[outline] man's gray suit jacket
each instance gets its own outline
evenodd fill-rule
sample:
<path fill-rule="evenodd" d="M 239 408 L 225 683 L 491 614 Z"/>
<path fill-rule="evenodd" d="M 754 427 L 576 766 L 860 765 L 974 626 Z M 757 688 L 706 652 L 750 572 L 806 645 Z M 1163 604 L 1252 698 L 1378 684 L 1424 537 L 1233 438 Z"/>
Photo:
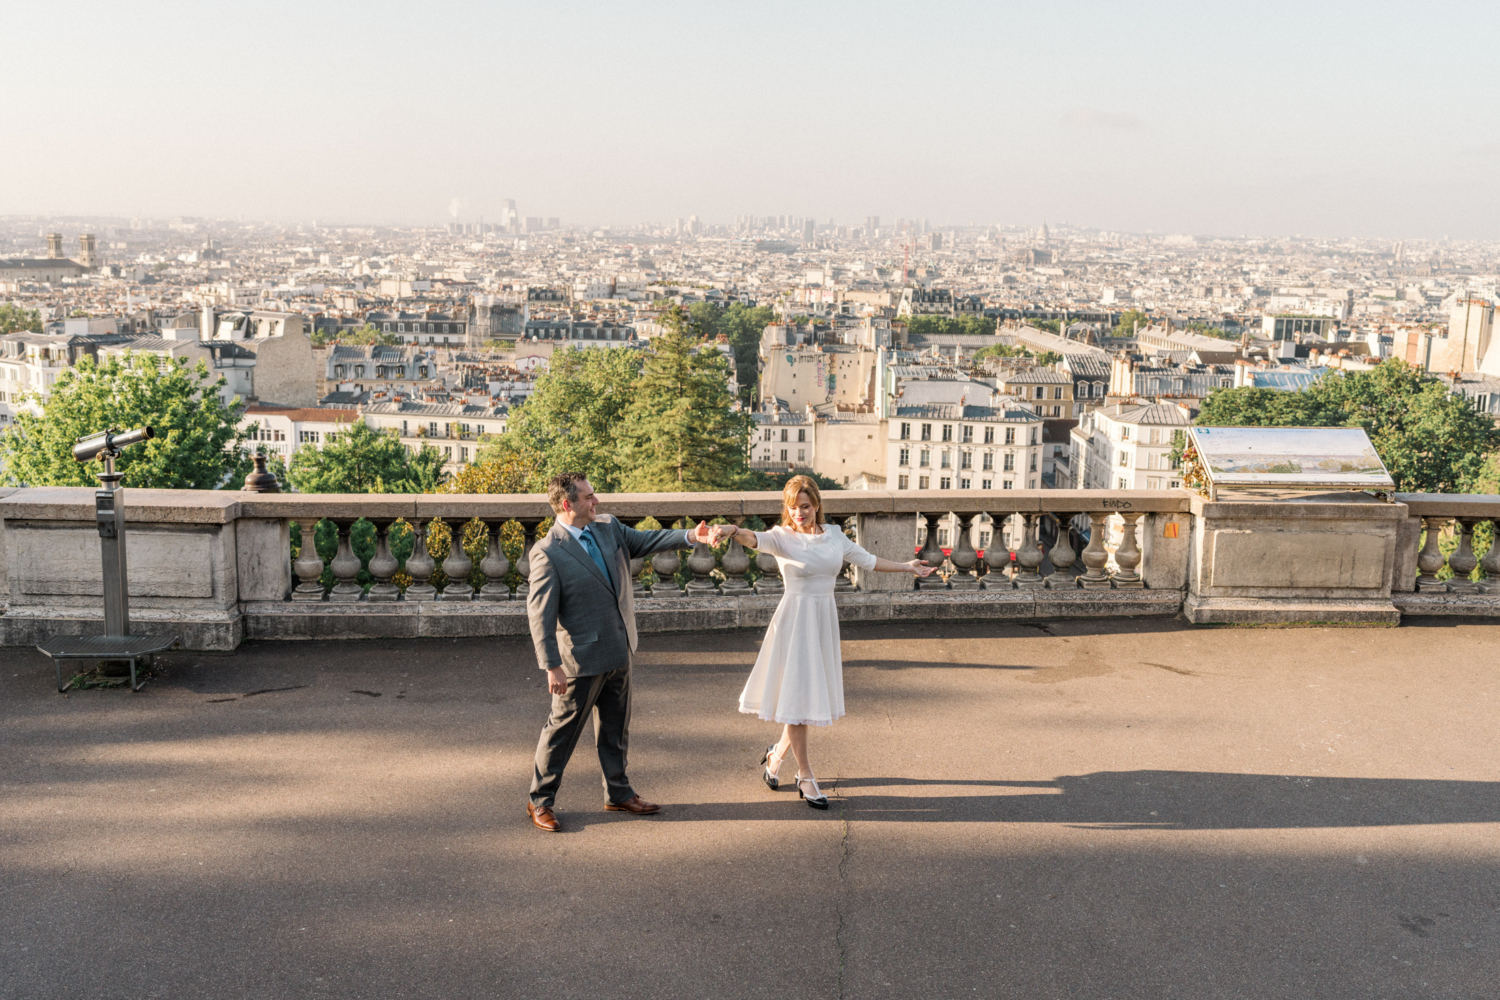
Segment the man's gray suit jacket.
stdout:
<path fill-rule="evenodd" d="M 609 581 L 585 549 L 559 522 L 532 548 L 527 604 L 530 629 L 540 669 L 562 668 L 569 677 L 599 675 L 629 666 L 638 644 L 629 561 L 667 549 L 692 547 L 685 530 L 638 531 L 607 515 L 600 515 L 590 527 L 613 579 Z"/>

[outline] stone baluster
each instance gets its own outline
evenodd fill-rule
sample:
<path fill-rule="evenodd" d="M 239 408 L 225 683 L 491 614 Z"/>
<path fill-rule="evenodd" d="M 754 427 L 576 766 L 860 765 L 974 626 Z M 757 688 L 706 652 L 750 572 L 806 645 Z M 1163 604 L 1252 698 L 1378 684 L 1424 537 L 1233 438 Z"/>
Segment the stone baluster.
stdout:
<path fill-rule="evenodd" d="M 438 599 L 445 602 L 450 601 L 468 602 L 473 600 L 474 590 L 468 578 L 473 568 L 472 560 L 465 550 L 463 545 L 466 522 L 461 521 L 451 527 L 449 552 L 442 564 L 444 573 L 448 578 L 444 590 Z"/>
<path fill-rule="evenodd" d="M 1137 540 L 1137 523 L 1142 515 L 1138 513 L 1125 512 L 1120 515 L 1124 522 L 1121 543 L 1115 554 L 1115 559 L 1118 569 L 1113 578 L 1114 586 L 1119 589 L 1142 589 L 1144 585 L 1138 569 L 1142 559 L 1142 551 Z"/>
<path fill-rule="evenodd" d="M 1085 589 L 1110 589 L 1111 581 L 1105 569 L 1109 557 L 1104 543 L 1108 514 L 1101 512 L 1090 512 L 1088 516 L 1090 520 L 1090 539 L 1082 554 L 1082 558 L 1085 566 L 1085 573 L 1078 578 L 1079 585 Z"/>
<path fill-rule="evenodd" d="M 1447 592 L 1447 585 L 1436 577 L 1446 563 L 1440 549 L 1440 536 L 1442 525 L 1449 519 L 1431 516 L 1422 518 L 1427 533 L 1425 542 L 1417 558 L 1417 565 L 1420 571 L 1416 586 L 1419 592 Z"/>
<path fill-rule="evenodd" d="M 712 573 L 716 565 L 716 558 L 711 546 L 704 542 L 693 542 L 691 551 L 687 560 L 687 566 L 694 578 L 687 582 L 686 591 L 689 596 L 712 596 L 719 594 L 717 581 L 713 580 Z M 696 523 L 689 517 L 688 523 Z"/>
<path fill-rule="evenodd" d="M 1458 548 L 1448 557 L 1448 564 L 1454 574 L 1448 582 L 1449 590 L 1454 593 L 1465 594 L 1473 594 L 1478 592 L 1477 584 L 1469 578 L 1479 562 L 1472 549 L 1472 536 L 1474 527 L 1479 520 L 1475 518 L 1457 518 L 1455 522 L 1455 529 L 1458 536 Z"/>
<path fill-rule="evenodd" d="M 1475 589 L 1484 594 L 1500 594 L 1500 521 L 1491 520 L 1491 546 L 1479 564 L 1484 576 Z"/>
<path fill-rule="evenodd" d="M 384 603 L 397 601 L 400 596 L 400 589 L 392 580 L 399 567 L 398 560 L 390 553 L 389 534 L 393 521 L 381 521 L 376 524 L 377 534 L 376 550 L 367 567 L 374 580 L 366 596 L 366 601 Z"/>
<path fill-rule="evenodd" d="M 984 560 L 988 570 L 981 583 L 984 590 L 1007 590 L 1015 588 L 1013 582 L 1006 573 L 1010 566 L 1011 551 L 1005 539 L 1006 516 L 991 515 L 991 539 L 985 551 Z"/>
<path fill-rule="evenodd" d="M 524 540 L 523 549 L 515 567 L 520 577 L 515 593 L 515 600 L 525 600 L 529 594 L 529 576 L 531 569 L 531 556 L 536 540 L 536 533 L 541 521 L 537 519 L 519 519 L 524 531 Z"/>
<path fill-rule="evenodd" d="M 725 577 L 721 590 L 726 595 L 743 595 L 751 592 L 751 588 L 745 577 L 750 565 L 750 558 L 741 544 L 736 538 L 731 538 L 720 560 Z M 744 517 L 730 518 L 731 523 L 737 528 L 743 523 Z"/>
<path fill-rule="evenodd" d="M 356 579 L 361 568 L 361 563 L 357 555 L 353 552 L 350 534 L 354 519 L 341 518 L 334 521 L 338 531 L 338 549 L 329 567 L 337 581 L 330 591 L 328 600 L 333 603 L 348 603 L 360 601 L 363 595 L 363 589 Z"/>
<path fill-rule="evenodd" d="M 651 588 L 651 597 L 656 598 L 677 597 L 683 594 L 676 581 L 675 576 L 683 563 L 677 549 L 667 549 L 656 553 L 651 558 L 651 566 L 656 579 Z"/>
<path fill-rule="evenodd" d="M 1044 555 L 1037 538 L 1040 525 L 1040 514 L 1017 514 L 1021 520 L 1022 540 L 1017 552 L 1018 571 L 1015 583 L 1016 589 L 1027 590 L 1042 589 L 1046 584 L 1039 571 Z"/>
<path fill-rule="evenodd" d="M 755 594 L 762 596 L 780 596 L 784 591 L 784 586 L 780 573 L 779 562 L 775 556 L 765 550 L 757 550 L 756 564 L 762 574 L 754 586 Z"/>
<path fill-rule="evenodd" d="M 406 562 L 405 570 L 414 580 L 405 590 L 405 600 L 419 602 L 436 600 L 437 595 L 436 589 L 430 582 L 430 578 L 436 567 L 435 563 L 427 548 L 427 524 L 419 521 L 412 521 L 413 535 L 413 550 Z"/>
<path fill-rule="evenodd" d="M 632 595 L 638 599 L 649 597 L 650 594 L 642 579 L 645 563 L 645 557 L 636 557 L 628 560 L 628 570 L 631 577 Z M 635 526 L 638 530 L 642 530 L 638 522 Z"/>
<path fill-rule="evenodd" d="M 1078 585 L 1075 578 L 1070 572 L 1077 558 L 1073 548 L 1070 535 L 1071 513 L 1053 514 L 1057 524 L 1057 538 L 1048 556 L 1053 566 L 1053 572 L 1046 577 L 1046 588 L 1051 589 L 1077 589 Z"/>
<path fill-rule="evenodd" d="M 925 513 L 917 515 L 924 519 L 927 531 L 926 538 L 918 557 L 930 565 L 940 570 L 946 558 L 938 541 L 938 525 L 941 515 L 932 513 Z M 918 578 L 916 582 L 916 588 L 923 591 L 947 589 L 947 584 L 940 572 L 935 572 L 924 579 Z"/>
<path fill-rule="evenodd" d="M 974 570 L 978 562 L 978 556 L 972 544 L 971 536 L 975 515 L 971 514 L 955 515 L 956 537 L 950 557 L 954 572 L 949 581 L 950 587 L 955 590 L 980 590 L 980 581 Z"/>
<path fill-rule="evenodd" d="M 501 541 L 504 522 L 486 522 L 488 533 L 487 551 L 480 563 L 480 569 L 487 579 L 474 599 L 479 601 L 505 601 L 510 599 L 510 591 L 508 583 L 504 579 L 510 568 L 510 562 L 504 553 Z"/>
<path fill-rule="evenodd" d="M 857 590 L 853 582 L 851 565 L 846 560 L 841 563 L 841 567 L 835 581 L 835 590 L 839 593 L 853 592 Z M 853 515 L 834 515 L 829 517 L 832 528 L 847 535 L 849 526 L 854 519 Z"/>
<path fill-rule="evenodd" d="M 301 544 L 299 554 L 293 565 L 294 570 L 299 581 L 291 596 L 293 602 L 321 602 L 324 598 L 324 590 L 320 579 L 324 569 L 324 562 L 317 552 L 315 535 L 318 521 L 301 524 Z"/>

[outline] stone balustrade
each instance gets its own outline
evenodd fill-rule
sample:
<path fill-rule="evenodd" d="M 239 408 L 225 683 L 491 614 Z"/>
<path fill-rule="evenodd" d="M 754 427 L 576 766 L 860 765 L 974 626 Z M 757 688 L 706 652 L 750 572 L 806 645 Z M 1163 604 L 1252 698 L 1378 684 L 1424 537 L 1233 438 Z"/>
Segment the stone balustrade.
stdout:
<path fill-rule="evenodd" d="M 827 518 L 877 555 L 902 562 L 917 554 L 942 570 L 926 580 L 849 569 L 836 588 L 841 617 L 851 620 L 1185 616 L 1199 623 L 1397 622 L 1402 613 L 1500 614 L 1495 548 L 1477 559 L 1472 542 L 1475 528 L 1500 516 L 1499 497 L 1399 496 L 1390 504 L 1361 493 L 1290 500 L 1207 501 L 1187 491 L 831 491 L 824 496 Z M 529 552 L 552 513 L 541 495 L 322 495 L 126 490 L 132 618 L 141 630 L 173 630 L 188 648 L 232 649 L 245 638 L 382 638 L 524 634 Z M 98 632 L 102 623 L 99 553 L 90 489 L 43 488 L 0 491 L 0 556 L 8 583 L 0 643 L 25 646 L 53 634 Z M 631 566 L 642 632 L 765 626 L 782 591 L 776 559 L 731 543 L 658 553 Z M 668 526 L 706 519 L 753 525 L 774 523 L 781 509 L 777 493 L 603 495 L 600 509 L 634 525 Z M 1454 579 L 1437 581 L 1444 562 L 1436 537 L 1452 522 L 1461 532 L 1446 561 Z"/>

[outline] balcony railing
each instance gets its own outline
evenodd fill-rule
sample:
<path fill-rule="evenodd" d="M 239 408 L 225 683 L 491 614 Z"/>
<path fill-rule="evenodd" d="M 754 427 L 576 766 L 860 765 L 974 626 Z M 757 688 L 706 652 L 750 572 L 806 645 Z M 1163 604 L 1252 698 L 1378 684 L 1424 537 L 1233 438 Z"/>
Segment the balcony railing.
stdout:
<path fill-rule="evenodd" d="M 847 569 L 836 590 L 842 617 L 869 619 L 1061 618 L 1184 614 L 1198 622 L 1352 622 L 1394 624 L 1402 614 L 1500 614 L 1500 546 L 1488 546 L 1500 514 L 1500 497 L 1404 495 L 1387 504 L 1362 494 L 1340 494 L 1297 501 L 1206 501 L 1186 491 L 1005 490 L 1001 491 L 831 491 L 823 495 L 829 522 L 878 555 L 903 561 L 917 554 L 941 570 L 926 580 Z M 275 638 L 517 634 L 526 632 L 529 555 L 552 512 L 540 495 L 272 495 L 211 491 L 126 490 L 132 616 L 176 629 L 190 648 L 231 648 L 245 637 Z M 0 642 L 24 645 L 58 632 L 98 631 L 98 546 L 91 489 L 12 489 L 0 501 L 0 549 L 8 584 Z M 765 626 L 782 591 L 777 559 L 731 543 L 664 552 L 630 566 L 641 631 Z M 707 518 L 755 527 L 774 523 L 781 507 L 776 492 L 604 495 L 600 509 L 632 525 L 671 526 Z"/>

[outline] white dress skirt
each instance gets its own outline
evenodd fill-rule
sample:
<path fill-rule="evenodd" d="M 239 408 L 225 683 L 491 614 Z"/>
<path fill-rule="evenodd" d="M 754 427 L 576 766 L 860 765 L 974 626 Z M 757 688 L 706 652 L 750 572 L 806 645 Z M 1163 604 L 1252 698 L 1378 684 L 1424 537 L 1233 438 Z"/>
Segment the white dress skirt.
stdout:
<path fill-rule="evenodd" d="M 771 722 L 799 725 L 827 726 L 845 714 L 838 615 L 834 596 L 836 579 L 843 562 L 873 571 L 877 557 L 852 542 L 835 526 L 824 524 L 822 534 L 800 533 L 780 525 L 767 532 L 755 532 L 758 550 L 774 555 L 778 560 L 785 589 L 739 701 L 739 711 Z"/>

